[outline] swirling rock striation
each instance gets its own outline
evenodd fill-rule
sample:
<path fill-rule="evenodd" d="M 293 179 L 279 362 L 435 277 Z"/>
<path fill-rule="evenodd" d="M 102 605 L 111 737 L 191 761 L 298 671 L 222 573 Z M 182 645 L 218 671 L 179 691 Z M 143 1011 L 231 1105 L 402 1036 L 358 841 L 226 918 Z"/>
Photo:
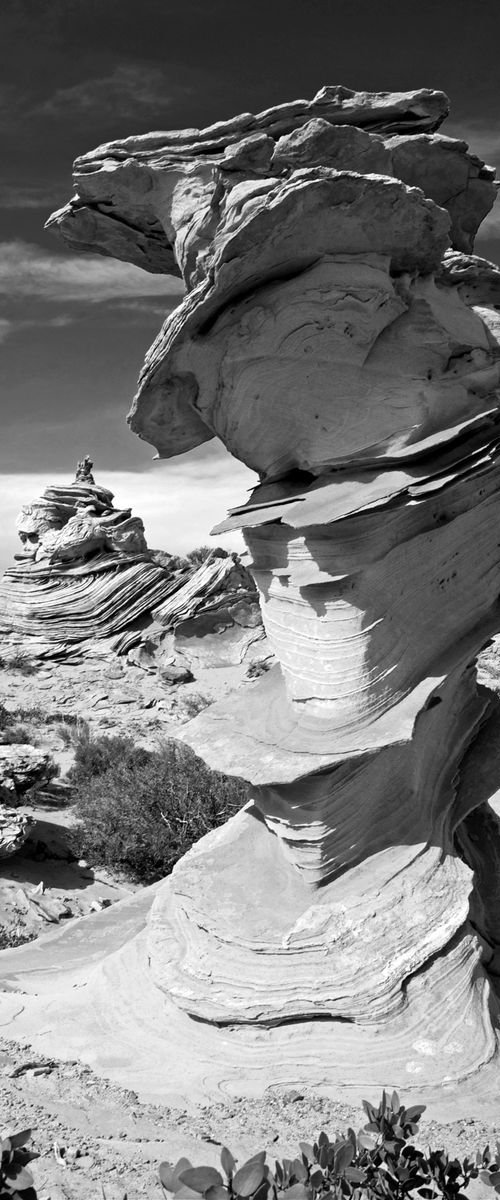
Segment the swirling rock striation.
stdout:
<path fill-rule="evenodd" d="M 191 669 L 256 663 L 272 656 L 266 643 L 255 583 L 237 555 L 216 547 L 201 564 L 147 548 L 142 520 L 114 507 L 112 492 L 95 484 L 88 457 L 78 467 L 74 483 L 47 487 L 39 499 L 23 507 L 15 523 L 23 546 L 15 562 L 0 582 L 0 631 L 28 637 L 38 656 L 70 659 L 95 650 L 96 641 L 117 654 L 128 654 L 130 663 L 158 673 L 163 682 L 180 682 L 192 678 Z"/>
<path fill-rule="evenodd" d="M 236 553 L 225 553 L 217 550 L 193 573 L 189 574 L 184 583 L 154 611 L 156 630 L 143 634 L 143 644 L 153 647 L 160 670 L 162 661 L 172 656 L 194 668 L 257 662 L 270 655 L 266 642 L 255 583 Z"/>
<path fill-rule="evenodd" d="M 329 1078 L 344 1082 L 347 1062 L 354 1076 L 395 1082 L 454 1080 L 473 1073 L 497 1055 L 499 926 L 494 912 L 500 851 L 498 823 L 486 805 L 498 786 L 498 764 L 483 757 L 488 731 L 498 727 L 498 702 L 475 681 L 475 657 L 500 626 L 500 368 L 498 268 L 472 255 L 475 231 L 495 199 L 494 173 L 461 142 L 437 132 L 449 105 L 440 91 L 372 95 L 326 86 L 314 97 L 200 130 L 153 134 L 108 144 L 76 161 L 76 198 L 51 219 L 71 246 L 126 258 L 151 270 L 180 272 L 188 294 L 167 320 L 146 358 L 130 419 L 131 428 L 168 458 L 216 436 L 261 478 L 254 492 L 218 529 L 242 528 L 250 552 L 268 641 L 279 663 L 245 692 L 204 710 L 182 734 L 212 766 L 251 781 L 251 800 L 243 813 L 192 848 L 157 894 L 148 926 L 148 978 L 184 1013 L 225 1030 L 218 1044 L 222 1074 L 238 1046 L 282 1047 L 285 1027 L 299 1032 L 301 1071 L 311 1078 L 322 1076 L 327 1055 Z"/>
<path fill-rule="evenodd" d="M 6 571 L 0 583 L 0 629 L 42 639 L 57 648 L 63 655 L 75 646 L 100 638 L 116 638 L 116 647 L 127 646 L 126 632 L 132 631 L 131 644 L 139 640 L 141 623 L 151 616 L 152 609 L 166 599 L 172 588 L 172 574 L 156 563 L 146 544 L 143 523 L 129 511 L 113 508 L 113 495 L 109 490 L 95 484 L 88 457 L 78 467 L 75 481 L 65 486 L 48 486 L 39 500 L 23 506 L 16 523 L 22 546 L 15 565 Z"/>

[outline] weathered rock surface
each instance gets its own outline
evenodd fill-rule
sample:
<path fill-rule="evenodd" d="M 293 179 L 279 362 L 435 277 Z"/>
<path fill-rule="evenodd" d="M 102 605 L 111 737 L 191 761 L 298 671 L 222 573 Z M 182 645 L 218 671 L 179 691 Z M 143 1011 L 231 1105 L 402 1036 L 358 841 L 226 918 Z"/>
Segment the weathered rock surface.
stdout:
<path fill-rule="evenodd" d="M 195 713 L 267 670 L 274 660 L 265 637 L 254 582 L 235 556 L 220 557 L 220 549 L 210 563 L 205 562 L 198 570 L 182 563 L 168 567 L 169 554 L 164 554 L 165 565 L 179 592 L 179 611 L 174 607 L 172 591 L 167 626 L 149 617 L 142 629 L 122 634 L 123 653 L 116 655 L 117 636 L 70 643 L 47 641 L 43 635 L 3 634 L 0 670 L 0 701 L 10 713 L 8 725 L 0 737 L 0 742 L 10 743 L 9 725 L 29 722 L 42 710 L 54 737 L 59 727 L 83 720 L 96 736 L 104 731 L 124 735 L 156 747 L 165 736 L 175 736 L 179 724 L 191 719 Z M 189 589 L 189 611 L 184 587 L 201 572 L 202 586 Z"/>
<path fill-rule="evenodd" d="M 297 402 L 314 359 L 317 391 L 325 392 L 319 377 L 341 367 L 347 326 L 358 330 L 346 364 L 351 373 L 339 388 L 336 403 L 352 402 L 353 375 L 359 368 L 362 389 L 351 419 L 357 421 L 374 386 L 384 391 L 390 408 L 419 306 L 418 284 L 411 313 L 387 272 L 435 270 L 449 237 L 456 251 L 472 251 L 474 233 L 495 200 L 494 171 L 469 152 L 466 143 L 433 133 L 448 113 L 448 100 L 439 91 L 379 96 L 326 87 L 311 101 L 282 106 L 254 118 L 246 115 L 207 130 L 148 135 L 102 146 L 75 162 L 76 199 L 52 219 L 70 244 L 124 257 L 150 269 L 171 271 L 173 255 L 191 294 L 173 316 L 147 358 L 131 419 L 131 427 L 167 457 L 186 450 L 218 433 L 234 453 L 260 471 L 283 472 L 288 465 L 285 457 L 263 465 L 256 436 L 263 415 L 254 406 L 261 372 L 275 394 L 276 429 L 283 434 L 282 418 L 290 387 Z M 239 394 L 253 424 L 250 439 L 244 427 L 236 444 L 231 435 L 235 419 L 225 414 L 225 398 Z M 279 305 L 280 320 L 261 319 L 275 310 L 268 280 L 291 275 L 289 303 Z M 440 331 L 438 304 L 430 299 L 427 338 L 442 343 L 443 362 L 453 329 Z M 383 331 L 402 317 L 406 338 L 399 340 L 399 326 L 394 328 L 396 363 L 385 352 Z M 300 442 L 306 432 L 290 423 L 290 452 L 301 466 Z M 201 331 L 221 313 L 220 339 L 211 337 L 209 351 Z M 387 376 L 380 373 L 377 354 L 365 372 L 366 356 L 377 339 Z M 240 295 L 241 324 L 224 311 L 231 300 Z M 325 433 L 320 407 L 317 426 L 308 425 L 309 438 Z M 245 330 L 254 354 L 237 353 Z M 417 372 L 413 390 L 426 394 Z M 313 272 L 304 280 L 299 272 L 308 265 Z M 329 259 L 347 253 L 347 263 Z M 380 317 L 370 325 L 369 309 Z M 412 421 L 410 391 L 407 420 Z M 144 255 L 144 237 L 152 242 Z M 229 318 L 232 337 L 225 338 Z"/>
<path fill-rule="evenodd" d="M 153 612 L 157 628 L 143 635 L 142 646 L 155 651 L 159 669 L 173 656 L 186 663 L 195 670 L 205 667 L 219 667 L 260 660 L 270 654 L 265 638 L 257 591 L 251 575 L 241 564 L 236 554 L 229 554 L 223 557 L 216 555 L 201 565 L 197 571 L 189 576 L 184 584 Z"/>
<path fill-rule="evenodd" d="M 66 487 L 47 487 L 41 499 L 23 507 L 16 522 L 22 545 L 16 565 L 7 570 L 0 582 L 0 630 L 42 637 L 47 643 L 56 643 L 61 653 L 70 650 L 75 643 L 127 633 L 167 595 L 171 587 L 169 575 L 153 561 L 146 544 L 142 520 L 131 516 L 130 510 L 121 511 L 113 508 L 111 492 L 95 484 L 91 471 L 92 463 L 86 458 L 78 467 L 75 481 Z M 117 647 L 123 638 L 118 635 Z"/>
<path fill-rule="evenodd" d="M 265 640 L 255 583 L 236 557 L 218 549 L 200 566 L 148 550 L 142 521 L 127 510 L 115 510 L 112 493 L 94 483 L 89 459 L 80 464 L 75 482 L 65 487 L 47 487 L 41 499 L 24 506 L 16 522 L 23 549 L 0 583 L 0 632 L 26 635 L 33 654 L 70 660 L 93 649 L 96 641 L 119 654 L 132 653 L 132 661 L 151 670 L 161 669 L 180 657 L 170 682 L 180 682 L 190 677 L 190 667 L 229 665 L 266 657 Z"/>
<path fill-rule="evenodd" d="M 474 231 L 495 198 L 492 172 L 460 142 L 435 133 L 448 108 L 438 92 L 372 96 L 327 87 L 314 98 L 200 131 L 152 135 L 102 147 L 76 163 L 77 200 L 53 219 L 70 244 L 132 259 L 162 272 L 173 255 L 189 294 L 165 324 L 147 357 L 131 419 L 132 428 L 168 458 L 217 434 L 235 455 L 259 472 L 261 484 L 220 528 L 241 527 L 251 554 L 268 642 L 279 663 L 239 695 L 209 707 L 184 728 L 183 736 L 211 765 L 252 781 L 252 799 L 243 813 L 193 847 L 156 895 L 145 932 L 104 963 L 92 984 L 94 1005 L 135 971 L 136 997 L 148 997 L 151 1036 L 185 1047 L 191 1031 L 199 1076 L 234 1090 L 243 1071 L 267 1086 L 286 1074 L 325 1085 L 368 1082 L 438 1086 L 497 1069 L 500 835 L 487 804 L 500 788 L 498 754 L 484 752 L 499 730 L 498 700 L 476 683 L 475 658 L 500 625 L 500 365 L 496 268 L 472 257 Z"/>
<path fill-rule="evenodd" d="M 29 744 L 1 744 L 0 749 L 0 805 L 7 804 L 14 805 L 19 804 L 27 791 L 36 786 L 47 782 L 55 774 L 55 768 L 50 754 Z"/>
<path fill-rule="evenodd" d="M 33 824 L 33 820 L 28 814 L 20 813 L 15 809 L 9 808 L 2 803 L 0 807 L 0 860 L 7 858 L 16 853 L 27 839 Z"/>
<path fill-rule="evenodd" d="M 436 131 L 449 112 L 449 101 L 442 92 L 424 89 L 410 93 L 358 93 L 343 87 L 324 87 L 311 101 L 301 100 L 270 109 L 255 116 L 247 113 L 207 128 L 150 134 L 109 143 L 75 161 L 76 196 L 66 207 L 53 215 L 49 224 L 58 227 L 73 249 L 104 253 L 160 273 L 181 273 L 175 230 L 167 223 L 159 205 L 170 205 L 178 189 L 184 202 L 191 196 L 190 213 L 196 216 L 196 225 L 210 224 L 210 204 L 213 181 L 220 170 L 235 180 L 268 174 L 273 154 L 293 132 L 318 120 L 339 131 L 340 146 L 345 142 L 344 126 L 364 129 L 380 137 Z M 203 208 L 198 201 L 205 195 L 207 202 Z M 368 157 L 369 169 L 373 169 L 373 155 Z M 283 168 L 278 161 L 277 172 Z"/>

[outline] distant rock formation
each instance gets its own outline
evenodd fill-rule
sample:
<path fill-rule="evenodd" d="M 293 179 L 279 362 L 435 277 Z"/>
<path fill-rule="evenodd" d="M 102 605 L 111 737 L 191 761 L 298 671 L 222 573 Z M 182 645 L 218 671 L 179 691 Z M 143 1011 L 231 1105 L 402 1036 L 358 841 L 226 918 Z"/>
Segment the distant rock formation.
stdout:
<path fill-rule="evenodd" d="M 74 482 L 66 486 L 48 486 L 40 499 L 23 506 L 15 524 L 23 547 L 15 557 L 17 565 L 7 570 L 0 582 L 0 630 L 38 639 L 38 651 L 50 657 L 77 654 L 97 639 L 118 653 L 132 652 L 132 662 L 159 671 L 179 659 L 177 681 L 188 666 L 235 664 L 261 656 L 264 634 L 255 583 L 236 555 L 215 549 L 201 565 L 147 548 L 142 520 L 113 506 L 113 493 L 95 483 L 89 456 L 78 464 Z"/>
<path fill-rule="evenodd" d="M 24 549 L 14 557 L 21 561 L 46 562 L 50 568 L 59 565 L 82 565 L 89 561 L 96 565 L 95 560 L 100 554 L 113 553 L 128 558 L 149 554 L 140 517 L 132 518 L 130 510 L 117 510 L 112 506 L 113 495 L 109 490 L 96 485 L 91 470 L 93 464 L 87 456 L 77 467 L 75 481 L 66 487 L 48 487 L 38 501 L 23 506 L 15 523 Z"/>
<path fill-rule="evenodd" d="M 164 1035 L 180 1058 L 195 1044 L 198 1075 L 226 1091 L 286 1079 L 328 1087 L 347 1084 L 452 1085 L 498 1059 L 500 825 L 486 802 L 499 785 L 497 755 L 485 756 L 489 730 L 498 737 L 498 701 L 476 682 L 475 656 L 500 626 L 500 359 L 497 268 L 471 256 L 475 232 L 495 199 L 494 173 L 461 142 L 436 133 L 450 106 L 437 91 L 373 94 L 326 86 L 314 97 L 198 130 L 152 134 L 105 145 L 75 162 L 76 199 L 52 218 L 70 247 L 122 257 L 153 271 L 180 273 L 188 291 L 147 354 L 130 420 L 132 429 L 168 458 L 218 435 L 233 454 L 260 474 L 261 484 L 219 529 L 243 528 L 268 638 L 279 664 L 243 693 L 209 707 L 185 727 L 184 738 L 215 768 L 244 777 L 253 785 L 251 804 L 182 859 L 152 905 L 134 1015 L 139 1036 L 148 993 L 155 1016 L 154 988 L 163 992 Z M 102 1006 L 113 967 L 93 989 Z M 138 939 L 119 967 L 138 962 Z"/>
<path fill-rule="evenodd" d="M 25 634 L 45 643 L 47 654 L 65 654 L 93 639 L 108 638 L 111 647 L 120 648 L 128 631 L 132 631 L 169 593 L 171 586 L 169 575 L 153 561 L 145 540 L 143 523 L 128 510 L 114 509 L 112 492 L 94 483 L 91 460 L 87 457 L 78 465 L 75 480 L 66 486 L 49 486 L 38 500 L 23 506 L 16 523 L 23 550 L 15 556 L 16 565 L 8 569 L 0 582 L 0 631 Z"/>

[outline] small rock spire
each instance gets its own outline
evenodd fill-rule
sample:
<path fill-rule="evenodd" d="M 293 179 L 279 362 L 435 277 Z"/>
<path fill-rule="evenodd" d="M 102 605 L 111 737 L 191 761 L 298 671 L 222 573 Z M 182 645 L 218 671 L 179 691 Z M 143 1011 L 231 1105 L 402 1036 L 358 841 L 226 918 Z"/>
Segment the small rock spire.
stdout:
<path fill-rule="evenodd" d="M 84 459 L 78 462 L 75 477 L 75 482 L 83 482 L 91 485 L 95 485 L 95 480 L 92 472 L 93 462 L 87 454 Z"/>

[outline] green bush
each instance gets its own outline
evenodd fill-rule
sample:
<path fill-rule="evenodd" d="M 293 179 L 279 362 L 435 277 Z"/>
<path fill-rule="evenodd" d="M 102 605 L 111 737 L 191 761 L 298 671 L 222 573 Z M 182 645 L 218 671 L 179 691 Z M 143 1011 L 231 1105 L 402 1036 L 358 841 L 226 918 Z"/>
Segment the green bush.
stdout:
<path fill-rule="evenodd" d="M 352 1128 L 331 1138 L 323 1131 L 313 1143 L 300 1142 L 300 1157 L 275 1162 L 274 1170 L 266 1164 L 266 1151 L 257 1153 L 237 1170 L 234 1156 L 223 1146 L 220 1157 L 223 1174 L 211 1166 L 193 1168 L 188 1159 L 182 1158 L 174 1167 L 166 1162 L 160 1165 L 159 1174 L 164 1194 L 171 1200 L 199 1200 L 200 1194 L 207 1200 L 290 1200 L 386 1200 L 401 1200 L 417 1196 L 427 1200 L 442 1196 L 446 1200 L 468 1200 L 462 1194 L 471 1181 L 478 1178 L 488 1187 L 500 1193 L 500 1143 L 493 1155 L 489 1147 L 477 1152 L 473 1159 L 451 1159 L 443 1149 L 422 1151 L 411 1144 L 425 1106 L 421 1105 L 405 1108 L 395 1091 L 389 1099 L 384 1091 L 377 1110 L 366 1101 L 362 1103 L 369 1120 L 357 1134 Z"/>
<path fill-rule="evenodd" d="M 36 1200 L 37 1195 L 33 1185 L 33 1178 L 26 1165 L 39 1156 L 36 1152 L 25 1150 L 26 1143 L 31 1139 L 31 1130 L 27 1129 L 21 1132 L 3 1133 L 0 1143 L 0 1200 Z"/>
<path fill-rule="evenodd" d="M 160 1164 L 159 1175 L 164 1197 L 176 1200 L 252 1200 L 408 1200 L 418 1197 L 427 1200 L 468 1200 L 465 1191 L 473 1179 L 500 1193 L 500 1143 L 493 1154 L 488 1146 L 472 1158 L 452 1159 L 441 1149 L 424 1151 L 410 1144 L 426 1106 L 403 1107 L 395 1091 L 389 1099 L 384 1091 L 378 1108 L 362 1101 L 369 1122 L 356 1134 L 352 1128 L 331 1138 L 323 1131 L 312 1143 L 300 1142 L 300 1157 L 275 1161 L 274 1169 L 266 1164 L 266 1151 L 260 1151 L 239 1167 L 231 1152 L 223 1146 L 220 1156 L 222 1172 L 211 1166 L 193 1167 L 188 1158 L 181 1158 L 174 1167 L 167 1162 Z M 18 1133 L 4 1132 L 1 1141 L 0 1170 L 0 1200 L 38 1200 L 28 1163 L 40 1155 L 25 1148 L 32 1131 L 25 1130 Z M 105 1185 L 101 1183 L 102 1196 L 106 1196 Z"/>
<path fill-rule="evenodd" d="M 77 854 L 91 862 L 124 872 L 138 882 L 151 883 L 169 873 L 176 862 L 203 834 L 220 825 L 241 808 L 247 799 L 247 786 L 241 781 L 225 777 L 212 771 L 187 747 L 175 741 L 168 741 L 160 751 L 150 751 L 137 746 L 128 737 L 93 738 L 86 732 L 78 739 L 74 766 L 70 778 L 74 791 L 75 812 L 80 823 L 74 835 L 74 847 Z"/>

